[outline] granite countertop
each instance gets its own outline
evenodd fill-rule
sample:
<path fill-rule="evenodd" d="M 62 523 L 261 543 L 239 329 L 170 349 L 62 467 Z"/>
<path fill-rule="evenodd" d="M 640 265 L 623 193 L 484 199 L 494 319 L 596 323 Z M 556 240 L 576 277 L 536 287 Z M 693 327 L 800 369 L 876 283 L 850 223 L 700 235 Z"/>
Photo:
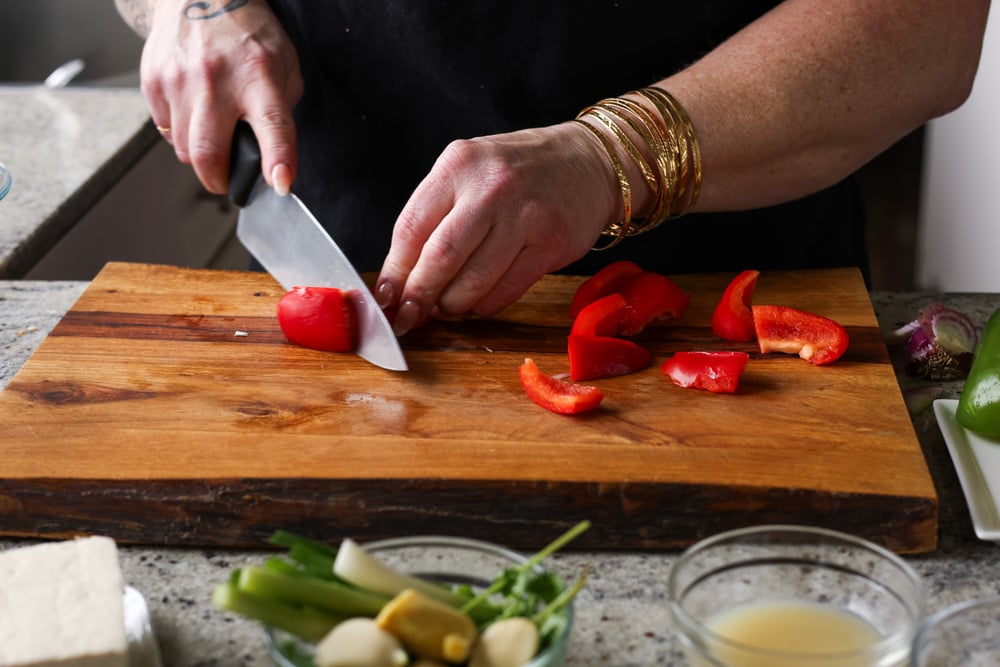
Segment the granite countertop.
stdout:
<path fill-rule="evenodd" d="M 224 580 L 231 568 L 262 558 L 261 552 L 121 546 L 121 557 L 126 579 L 147 597 L 165 665 L 172 667 L 270 665 L 259 625 L 215 610 L 209 600 L 213 585 Z M 585 564 L 591 567 L 588 583 L 577 599 L 577 617 L 566 665 L 663 665 L 679 667 L 685 664 L 672 631 L 665 598 L 668 571 L 678 553 L 570 552 L 555 555 L 549 564 L 566 577 L 574 577 Z M 924 579 L 929 592 L 929 612 L 966 599 L 1000 592 L 1000 546 L 977 540 L 957 478 L 931 410 L 914 415 L 914 426 L 931 470 L 940 498 L 939 548 L 931 554 L 906 557 Z M 87 285 L 75 282 L 0 281 L 0 389 L 7 383 Z M 935 299 L 967 313 L 981 326 L 1000 303 L 1000 294 L 873 293 L 871 299 L 884 334 L 911 320 L 919 308 Z M 906 376 L 897 366 L 897 373 L 903 390 L 925 383 Z M 958 397 L 961 382 L 943 383 L 943 397 Z M 0 549 L 16 547 L 26 542 L 0 539 Z"/>
<path fill-rule="evenodd" d="M 0 161 L 6 165 L 14 178 L 11 190 L 0 203 L 0 279 L 21 278 L 159 139 L 149 117 L 148 108 L 138 88 L 66 88 L 50 89 L 40 85 L 0 85 Z"/>

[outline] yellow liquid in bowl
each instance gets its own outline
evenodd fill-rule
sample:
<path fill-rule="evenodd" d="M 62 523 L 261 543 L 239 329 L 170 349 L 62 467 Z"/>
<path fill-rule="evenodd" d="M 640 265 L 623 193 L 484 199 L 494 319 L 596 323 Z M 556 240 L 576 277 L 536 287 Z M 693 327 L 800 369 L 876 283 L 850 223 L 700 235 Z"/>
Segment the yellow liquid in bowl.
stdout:
<path fill-rule="evenodd" d="M 818 603 L 799 601 L 770 601 L 743 605 L 716 615 L 706 622 L 706 626 L 715 633 L 736 643 L 758 650 L 751 651 L 728 645 L 715 646 L 712 651 L 716 659 L 727 667 L 870 667 L 884 664 L 877 656 L 856 654 L 879 642 L 883 638 L 872 625 L 860 617 L 838 608 Z M 700 665 L 705 663 L 694 660 L 693 664 Z"/>

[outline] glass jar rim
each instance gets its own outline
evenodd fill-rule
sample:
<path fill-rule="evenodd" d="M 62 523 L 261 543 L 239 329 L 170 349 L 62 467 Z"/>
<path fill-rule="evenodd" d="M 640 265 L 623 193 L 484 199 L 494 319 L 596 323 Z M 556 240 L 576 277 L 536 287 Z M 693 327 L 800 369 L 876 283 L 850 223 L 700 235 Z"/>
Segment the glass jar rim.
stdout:
<path fill-rule="evenodd" d="M 945 607 L 926 617 L 917 629 L 913 639 L 913 649 L 920 647 L 924 642 L 927 636 L 934 628 L 963 616 L 966 612 L 995 607 L 1000 611 L 1000 594 L 993 594 L 985 596 L 964 600 Z"/>
<path fill-rule="evenodd" d="M 10 190 L 13 180 L 11 173 L 1 161 L 0 164 L 0 200 L 2 200 Z"/>

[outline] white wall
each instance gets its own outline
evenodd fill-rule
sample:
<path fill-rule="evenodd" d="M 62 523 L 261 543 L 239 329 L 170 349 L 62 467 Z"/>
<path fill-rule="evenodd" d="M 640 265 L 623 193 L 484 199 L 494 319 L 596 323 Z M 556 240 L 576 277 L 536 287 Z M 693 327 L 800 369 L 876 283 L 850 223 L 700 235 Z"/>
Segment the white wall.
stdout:
<path fill-rule="evenodd" d="M 991 8 L 982 58 L 972 94 L 964 105 L 950 114 L 932 121 L 927 127 L 917 244 L 916 279 L 918 288 L 973 292 L 1000 292 L 1000 3 L 994 2 Z"/>

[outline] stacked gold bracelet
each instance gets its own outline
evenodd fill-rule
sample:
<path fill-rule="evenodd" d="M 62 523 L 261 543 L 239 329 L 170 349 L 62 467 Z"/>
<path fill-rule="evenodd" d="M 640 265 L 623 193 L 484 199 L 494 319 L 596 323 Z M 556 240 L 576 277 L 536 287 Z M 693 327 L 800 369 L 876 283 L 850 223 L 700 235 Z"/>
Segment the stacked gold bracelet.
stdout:
<path fill-rule="evenodd" d="M 668 219 L 680 217 L 694 205 L 699 197 L 702 175 L 700 150 L 694 128 L 686 112 L 670 93 L 657 87 L 647 87 L 634 92 L 650 106 L 626 97 L 608 98 L 582 110 L 575 120 L 589 129 L 604 147 L 619 182 L 624 205 L 624 213 L 621 221 L 608 224 L 600 234 L 612 237 L 611 241 L 597 249 L 608 249 L 625 238 L 649 231 Z M 615 144 L 619 146 L 637 167 L 654 196 L 654 205 L 649 215 L 641 220 L 633 219 L 631 188 Z M 645 144 L 642 151 L 623 128 L 623 124 Z M 614 139 L 613 143 L 599 128 L 605 127 Z M 652 158 L 652 164 L 645 158 L 648 153 Z"/>

